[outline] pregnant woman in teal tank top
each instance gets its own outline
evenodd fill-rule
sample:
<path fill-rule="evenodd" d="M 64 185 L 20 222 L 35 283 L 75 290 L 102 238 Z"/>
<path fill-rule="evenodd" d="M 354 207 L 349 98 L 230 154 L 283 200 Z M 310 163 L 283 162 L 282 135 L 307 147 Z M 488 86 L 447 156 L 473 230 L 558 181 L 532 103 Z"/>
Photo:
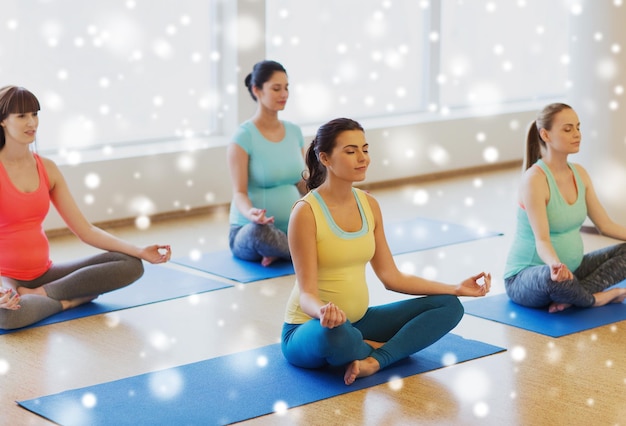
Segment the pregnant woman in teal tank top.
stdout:
<path fill-rule="evenodd" d="M 291 208 L 301 195 L 298 186 L 302 183 L 304 140 L 300 128 L 294 124 L 278 119 L 278 112 L 284 109 L 289 95 L 287 74 L 282 65 L 273 61 L 263 61 L 256 64 L 252 72 L 245 78 L 245 83 L 252 97 L 257 103 L 256 113 L 251 119 L 240 125 L 228 147 L 228 162 L 233 188 L 233 196 L 230 209 L 230 227 L 229 244 L 233 255 L 244 260 L 261 262 L 265 267 L 277 259 L 290 259 L 287 237 L 287 226 Z"/>
<path fill-rule="evenodd" d="M 606 289 L 626 278 L 626 244 L 615 245 L 584 254 L 580 229 L 588 216 L 602 234 L 621 240 L 626 240 L 626 227 L 616 223 L 608 215 L 598 199 L 587 171 L 580 165 L 568 162 L 568 156 L 578 152 L 581 141 L 580 123 L 576 112 L 568 105 L 557 103 L 546 106 L 529 128 L 524 173 L 520 189 L 516 234 L 507 261 L 504 278 L 506 291 L 512 301 L 525 306 L 537 308 L 546 308 L 551 312 L 559 312 L 572 306 L 589 307 L 623 302 L 626 297 L 626 288 Z"/>

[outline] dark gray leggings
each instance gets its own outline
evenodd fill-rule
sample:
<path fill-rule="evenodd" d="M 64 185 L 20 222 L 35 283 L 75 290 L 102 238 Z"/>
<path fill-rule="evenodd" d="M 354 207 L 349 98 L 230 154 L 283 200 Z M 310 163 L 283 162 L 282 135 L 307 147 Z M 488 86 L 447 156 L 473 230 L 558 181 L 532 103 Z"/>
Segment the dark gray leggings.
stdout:
<path fill-rule="evenodd" d="M 584 255 L 581 265 L 573 272 L 574 279 L 561 282 L 556 282 L 551 280 L 549 265 L 528 267 L 512 277 L 505 279 L 505 288 L 508 296 L 514 302 L 527 307 L 540 308 L 547 307 L 553 302 L 570 304 L 581 307 L 591 307 L 595 302 L 594 293 L 600 292 L 626 279 L 626 242 L 594 251 Z"/>
<path fill-rule="evenodd" d="M 143 265 L 140 259 L 125 254 L 114 252 L 106 252 L 97 255 L 74 261 L 57 264 L 53 264 L 49 270 L 39 277 L 30 281 L 24 281 L 3 277 L 4 281 L 16 288 L 20 286 L 30 288 L 44 287 L 48 297 L 36 295 L 23 295 L 20 302 L 21 308 L 17 310 L 0 309 L 0 329 L 13 329 L 27 326 L 61 311 L 61 300 L 69 300 L 89 296 L 95 296 L 121 288 L 135 281 L 143 275 Z"/>

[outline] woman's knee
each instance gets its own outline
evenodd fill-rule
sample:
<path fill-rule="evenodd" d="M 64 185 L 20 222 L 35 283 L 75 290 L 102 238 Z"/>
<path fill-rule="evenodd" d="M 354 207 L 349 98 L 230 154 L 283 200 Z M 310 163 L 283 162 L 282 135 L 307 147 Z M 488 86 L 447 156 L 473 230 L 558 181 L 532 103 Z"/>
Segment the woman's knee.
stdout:
<path fill-rule="evenodd" d="M 458 297 L 453 295 L 436 295 L 432 296 L 428 296 L 431 300 L 436 302 L 441 308 L 455 312 L 459 312 L 463 314 L 464 310 L 463 306 Z"/>
<path fill-rule="evenodd" d="M 10 311 L 6 309 L 0 308 L 0 329 L 8 330 L 11 329 L 15 328 L 12 321 L 11 320 L 11 311 Z"/>
<path fill-rule="evenodd" d="M 622 258 L 626 258 L 626 243 L 620 243 L 619 245 L 618 243 L 616 257 Z"/>
<path fill-rule="evenodd" d="M 451 295 L 442 295 L 440 296 L 443 301 L 442 305 L 446 310 L 451 319 L 456 319 L 457 322 L 460 321 L 464 314 L 464 308 L 457 296 Z"/>
<path fill-rule="evenodd" d="M 429 313 L 429 315 L 436 316 L 438 322 L 442 324 L 447 324 L 453 327 L 461 320 L 464 314 L 464 308 L 459 299 L 453 295 L 430 295 L 432 296 L 420 297 L 408 300 L 413 301 L 413 318 L 421 317 L 422 314 Z"/>
<path fill-rule="evenodd" d="M 24 320 L 23 315 L 20 315 L 20 310 L 11 310 L 0 308 L 0 329 L 9 330 L 20 328 L 28 325 Z"/>
<path fill-rule="evenodd" d="M 133 281 L 138 280 L 144 273 L 144 266 L 142 260 L 138 258 L 131 256 L 127 256 L 126 263 L 126 267 L 129 279 Z"/>
<path fill-rule="evenodd" d="M 142 276 L 144 272 L 144 268 L 143 261 L 136 257 L 122 253 L 118 252 L 109 252 L 110 260 L 114 262 L 118 263 L 119 268 L 118 270 L 124 273 L 121 275 L 126 276 L 129 282 L 134 282 Z"/>
<path fill-rule="evenodd" d="M 540 308 L 549 305 L 552 301 L 551 290 L 551 286 L 555 284 L 560 285 L 550 279 L 550 268 L 546 265 L 541 266 L 532 267 L 522 271 L 516 275 L 505 279 L 505 291 L 510 300 L 519 305 L 534 308 Z"/>

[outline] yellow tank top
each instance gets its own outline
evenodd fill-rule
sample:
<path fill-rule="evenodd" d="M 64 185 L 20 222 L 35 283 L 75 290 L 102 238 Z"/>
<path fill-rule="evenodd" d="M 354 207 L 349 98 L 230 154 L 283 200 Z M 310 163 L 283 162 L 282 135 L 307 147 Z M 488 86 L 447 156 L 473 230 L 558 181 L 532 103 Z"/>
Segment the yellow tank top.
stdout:
<path fill-rule="evenodd" d="M 362 226 L 360 230 L 355 232 L 345 232 L 335 223 L 325 203 L 317 191 L 312 191 L 303 197 L 301 201 L 308 203 L 313 211 L 316 224 L 316 238 L 318 262 L 318 293 L 321 300 L 325 303 L 331 301 L 346 313 L 348 320 L 355 322 L 362 318 L 369 305 L 369 295 L 365 274 L 367 262 L 373 257 L 375 250 L 374 231 L 375 223 L 373 214 L 365 193 L 359 189 L 353 188 L 353 192 L 360 212 Z M 300 324 L 308 321 L 312 318 L 302 311 L 299 301 L 299 288 L 296 282 L 288 302 L 284 322 L 292 324 Z"/>

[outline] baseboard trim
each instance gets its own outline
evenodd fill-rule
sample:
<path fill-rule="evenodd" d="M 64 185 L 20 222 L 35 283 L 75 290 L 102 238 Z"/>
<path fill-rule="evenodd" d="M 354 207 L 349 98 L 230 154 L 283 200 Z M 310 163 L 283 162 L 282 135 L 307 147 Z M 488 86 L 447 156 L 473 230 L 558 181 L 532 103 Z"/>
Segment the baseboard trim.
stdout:
<path fill-rule="evenodd" d="M 383 189 L 410 184 L 414 184 L 454 178 L 467 176 L 478 173 L 487 173 L 518 168 L 521 174 L 522 160 L 513 160 L 511 161 L 498 163 L 451 170 L 420 175 L 413 176 L 405 178 L 383 181 L 360 185 L 358 185 L 359 188 L 368 190 L 377 189 Z"/>
<path fill-rule="evenodd" d="M 460 177 L 478 173 L 494 172 L 516 168 L 521 168 L 522 164 L 522 160 L 515 160 L 506 162 L 433 173 L 392 180 L 383 181 L 367 184 L 359 185 L 359 188 L 370 190 L 391 188 L 404 185 L 421 183 Z M 186 210 L 179 210 L 171 211 L 155 214 L 150 217 L 152 223 L 161 222 L 171 220 L 188 218 L 201 215 L 211 215 L 229 209 L 229 203 L 194 208 Z M 136 218 L 130 217 L 107 221 L 99 222 L 93 224 L 103 229 L 110 229 L 133 226 Z M 50 238 L 60 237 L 73 234 L 66 226 L 61 228 L 49 229 L 45 230 L 46 235 Z"/>

